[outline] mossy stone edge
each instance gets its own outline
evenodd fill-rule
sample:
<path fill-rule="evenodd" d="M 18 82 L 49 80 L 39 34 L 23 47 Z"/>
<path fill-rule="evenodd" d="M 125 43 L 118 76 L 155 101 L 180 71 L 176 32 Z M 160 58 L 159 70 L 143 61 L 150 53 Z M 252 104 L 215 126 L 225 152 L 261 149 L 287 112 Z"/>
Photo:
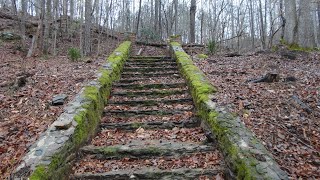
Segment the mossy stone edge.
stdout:
<path fill-rule="evenodd" d="M 109 94 L 110 95 L 112 83 L 119 78 L 125 62 L 128 59 L 130 50 L 131 42 L 129 41 L 125 41 L 107 58 L 107 62 L 99 71 L 95 79 L 87 84 L 67 106 L 59 117 L 40 137 L 30 148 L 28 152 L 23 159 L 20 164 L 12 175 L 13 179 L 26 179 L 28 178 L 32 180 L 59 179 L 68 179 L 68 174 L 71 169 L 71 161 L 75 158 L 74 153 L 95 134 L 105 105 L 106 105 Z"/>
<path fill-rule="evenodd" d="M 198 67 L 194 65 L 192 60 L 189 55 L 185 53 L 180 44 L 176 42 L 170 42 L 170 50 L 174 58 L 175 57 L 180 71 L 186 80 L 190 90 L 199 115 L 204 122 L 206 124 L 210 127 L 218 142 L 220 150 L 223 152 L 226 163 L 233 173 L 234 178 L 239 179 L 288 179 L 287 173 L 280 169 L 279 165 L 275 161 L 272 156 L 262 144 L 241 121 L 240 118 L 230 113 L 222 107 L 218 107 L 216 103 L 211 100 L 214 94 L 217 90 L 210 82 L 202 71 Z"/>

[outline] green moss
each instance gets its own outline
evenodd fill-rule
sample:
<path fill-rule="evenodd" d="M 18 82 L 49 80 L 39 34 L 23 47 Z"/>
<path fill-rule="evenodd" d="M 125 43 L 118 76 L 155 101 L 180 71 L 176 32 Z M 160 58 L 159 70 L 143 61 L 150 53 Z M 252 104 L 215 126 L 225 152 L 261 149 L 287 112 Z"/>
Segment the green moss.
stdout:
<path fill-rule="evenodd" d="M 317 51 L 317 49 L 316 48 L 308 47 L 302 47 L 297 43 L 289 43 L 284 40 L 285 39 L 280 39 L 280 44 L 281 44 L 287 47 L 289 51 L 290 50 L 293 51 L 308 52 Z"/>
<path fill-rule="evenodd" d="M 182 36 L 180 35 L 171 35 L 170 38 L 180 38 Z"/>
<path fill-rule="evenodd" d="M 144 124 L 145 123 L 137 122 L 133 122 L 132 124 L 132 128 L 137 129 L 143 126 Z"/>
<path fill-rule="evenodd" d="M 100 152 L 105 155 L 108 156 L 113 156 L 118 154 L 119 148 L 117 147 L 106 147 L 101 149 L 100 148 Z"/>
<path fill-rule="evenodd" d="M 46 168 L 45 166 L 41 165 L 39 166 L 38 166 L 30 177 L 30 180 L 44 180 L 48 179 Z"/>
<path fill-rule="evenodd" d="M 199 54 L 196 56 L 200 59 L 204 59 L 208 58 L 208 55 L 204 54 Z"/>

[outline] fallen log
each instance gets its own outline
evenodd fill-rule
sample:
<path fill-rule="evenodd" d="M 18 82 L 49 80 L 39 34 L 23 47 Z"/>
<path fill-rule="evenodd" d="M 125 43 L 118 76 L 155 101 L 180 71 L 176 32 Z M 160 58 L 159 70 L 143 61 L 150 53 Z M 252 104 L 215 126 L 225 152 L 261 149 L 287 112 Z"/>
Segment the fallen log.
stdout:
<path fill-rule="evenodd" d="M 236 53 L 229 53 L 225 54 L 225 57 L 238 57 L 243 56 L 241 54 L 234 52 Z"/>

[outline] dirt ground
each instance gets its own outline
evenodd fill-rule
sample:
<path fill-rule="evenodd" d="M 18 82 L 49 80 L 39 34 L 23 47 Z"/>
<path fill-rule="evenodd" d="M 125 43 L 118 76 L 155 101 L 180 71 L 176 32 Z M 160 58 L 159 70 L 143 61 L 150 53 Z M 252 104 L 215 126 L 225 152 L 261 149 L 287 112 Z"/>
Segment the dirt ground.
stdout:
<path fill-rule="evenodd" d="M 263 53 L 261 54 L 253 54 L 237 57 L 226 57 L 223 55 L 215 55 L 205 59 L 199 59 L 194 54 L 194 60 L 197 66 L 203 70 L 211 82 L 217 87 L 219 91 L 213 100 L 219 104 L 227 107 L 233 112 L 237 113 L 248 128 L 252 130 L 257 137 L 261 140 L 265 146 L 272 154 L 283 170 L 287 171 L 292 179 L 320 179 L 320 53 L 298 53 L 297 59 L 293 60 L 287 59 L 276 53 Z M 261 78 L 268 73 L 277 73 L 280 77 L 278 82 L 269 83 L 263 82 L 254 84 L 254 80 Z"/>

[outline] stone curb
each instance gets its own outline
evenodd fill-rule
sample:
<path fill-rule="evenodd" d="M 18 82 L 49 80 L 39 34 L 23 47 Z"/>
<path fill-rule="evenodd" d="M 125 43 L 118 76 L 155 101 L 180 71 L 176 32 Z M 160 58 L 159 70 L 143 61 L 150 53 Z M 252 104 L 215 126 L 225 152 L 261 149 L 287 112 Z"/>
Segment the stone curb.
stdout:
<path fill-rule="evenodd" d="M 70 160 L 74 159 L 74 154 L 79 148 L 83 144 L 91 137 L 95 134 L 97 128 L 105 105 L 110 94 L 112 82 L 118 79 L 122 70 L 123 66 L 129 55 L 131 43 L 130 41 L 126 41 L 119 46 L 108 58 L 106 62 L 100 70 L 95 79 L 87 84 L 65 108 L 63 113 L 58 118 L 39 138 L 29 149 L 27 154 L 25 155 L 20 164 L 12 175 L 12 179 L 27 179 L 28 177 L 31 179 L 66 179 L 71 166 Z"/>
<path fill-rule="evenodd" d="M 275 161 L 272 156 L 257 138 L 253 135 L 251 131 L 247 129 L 239 117 L 235 116 L 222 107 L 218 107 L 216 103 L 212 101 L 213 95 L 217 91 L 215 87 L 211 85 L 209 81 L 201 70 L 193 64 L 193 62 L 189 55 L 185 53 L 180 44 L 176 42 L 170 42 L 170 48 L 171 52 L 176 59 L 180 71 L 186 80 L 191 92 L 195 104 L 197 108 L 197 112 L 204 122 L 211 130 L 218 142 L 220 148 L 224 155 L 226 163 L 231 170 L 234 177 L 232 178 L 241 179 L 266 179 L 283 180 L 289 179 L 287 173 L 280 169 L 280 166 Z"/>

